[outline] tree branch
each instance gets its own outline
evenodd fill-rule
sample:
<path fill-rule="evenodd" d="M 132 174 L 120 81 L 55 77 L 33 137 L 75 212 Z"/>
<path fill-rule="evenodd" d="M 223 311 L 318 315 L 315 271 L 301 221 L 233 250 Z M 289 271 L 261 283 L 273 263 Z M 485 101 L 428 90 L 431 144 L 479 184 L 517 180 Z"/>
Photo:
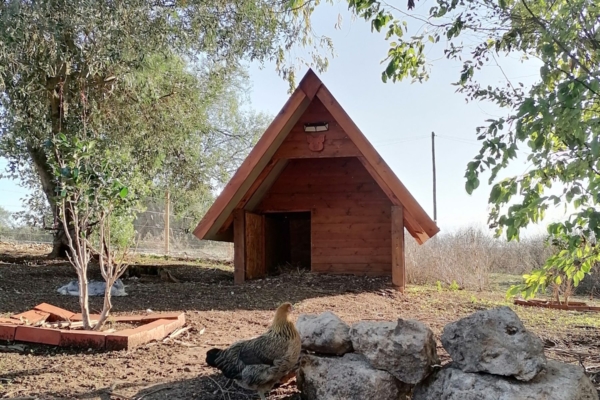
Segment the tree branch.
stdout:
<path fill-rule="evenodd" d="M 521 0 L 521 1 L 525 8 L 531 16 L 535 23 L 537 24 L 550 36 L 554 43 L 558 45 L 564 53 L 568 55 L 568 57 L 572 59 L 574 63 L 580 67 L 584 71 L 589 75 L 592 74 L 590 70 L 580 62 L 578 58 L 571 54 L 571 53 L 564 44 L 560 41 L 553 35 L 549 31 L 543 21 L 538 18 L 532 11 L 527 4 L 525 0 Z"/>

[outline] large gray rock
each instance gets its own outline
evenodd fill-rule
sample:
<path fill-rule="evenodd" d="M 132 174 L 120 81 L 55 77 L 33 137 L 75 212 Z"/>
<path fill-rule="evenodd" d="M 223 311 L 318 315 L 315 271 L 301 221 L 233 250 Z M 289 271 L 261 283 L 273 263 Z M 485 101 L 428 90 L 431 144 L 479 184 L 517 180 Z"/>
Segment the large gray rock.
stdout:
<path fill-rule="evenodd" d="M 300 368 L 297 375 L 297 383 L 303 400 L 364 400 L 368 399 L 387 400 L 399 400 L 409 393 L 411 387 L 402 383 L 385 371 L 374 369 L 362 355 L 350 353 L 340 357 L 320 357 L 312 355 L 304 355 L 300 362 Z"/>
<path fill-rule="evenodd" d="M 319 315 L 313 315 L 301 314 L 298 318 L 296 325 L 301 337 L 303 350 L 304 349 L 324 354 L 342 355 L 348 352 L 352 351 L 352 344 L 349 333 L 350 326 L 343 321 L 332 312 L 327 311 Z"/>
<path fill-rule="evenodd" d="M 436 345 L 433 333 L 429 328 L 419 321 L 400 319 L 396 322 L 374 322 L 364 321 L 354 324 L 350 331 L 353 346 L 356 351 L 366 356 L 372 366 L 389 372 L 401 381 L 410 384 L 416 384 L 426 377 L 431 371 L 433 365 L 440 364 L 436 349 Z"/>
<path fill-rule="evenodd" d="M 484 372 L 496 375 L 507 376 L 512 376 L 520 380 L 527 381 L 532 379 L 547 365 L 543 350 L 543 342 L 536 335 L 527 331 L 514 311 L 507 307 L 500 307 L 493 309 L 477 312 L 467 317 L 445 326 L 441 340 L 444 347 L 451 357 L 456 367 L 461 368 L 465 372 Z"/>
<path fill-rule="evenodd" d="M 483 373 L 466 373 L 451 364 L 434 373 L 423 382 L 415 387 L 412 400 L 421 400 L 441 399 L 446 400 L 598 400 L 598 394 L 590 380 L 579 366 L 564 364 L 553 360 L 549 360 L 546 367 L 546 371 L 539 374 L 531 381 L 525 382 L 510 378 L 491 375 Z"/>

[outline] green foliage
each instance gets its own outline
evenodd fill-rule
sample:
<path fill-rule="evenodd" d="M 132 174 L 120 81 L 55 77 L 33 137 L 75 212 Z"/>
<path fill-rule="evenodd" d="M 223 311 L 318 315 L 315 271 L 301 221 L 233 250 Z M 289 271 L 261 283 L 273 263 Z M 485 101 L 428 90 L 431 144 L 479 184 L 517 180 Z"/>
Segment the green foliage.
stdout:
<path fill-rule="evenodd" d="M 461 288 L 460 287 L 456 281 L 454 279 L 448 288 L 452 291 L 457 291 Z"/>
<path fill-rule="evenodd" d="M 466 95 L 468 101 L 490 101 L 507 110 L 507 116 L 488 120 L 486 125 L 477 129 L 477 137 L 481 142 L 481 150 L 467 166 L 465 190 L 470 193 L 476 190 L 484 173 L 489 173 L 489 183 L 494 185 L 488 200 L 491 206 L 489 222 L 498 235 L 505 234 L 508 240 L 518 240 L 521 229 L 541 221 L 549 207 L 570 205 L 577 211 L 564 221 L 550 225 L 549 234 L 565 242 L 565 248 L 548 260 L 544 267 L 525 276 L 523 283 L 512 288 L 508 294 L 532 297 L 553 282 L 566 280 L 576 286 L 599 258 L 599 253 L 594 244 L 600 233 L 599 191 L 600 187 L 600 35 L 598 24 L 600 10 L 595 0 L 558 1 L 528 0 L 481 0 L 455 1 L 437 0 L 427 19 L 401 11 L 388 3 L 372 0 L 348 0 L 350 8 L 358 15 L 371 22 L 375 30 L 379 31 L 384 21 L 388 27 L 387 39 L 392 39 L 383 80 L 397 80 L 409 77 L 421 81 L 427 77 L 424 46 L 433 46 L 441 40 L 446 42 L 445 54 L 447 58 L 461 61 L 463 67 L 456 83 L 458 90 Z M 524 83 L 507 80 L 506 84 L 494 87 L 478 82 L 479 73 L 485 65 L 499 65 L 495 55 L 517 55 L 523 59 L 536 58 L 542 62 L 538 83 L 526 89 Z M 530 166 L 523 175 L 500 180 L 498 176 L 512 162 L 523 148 L 527 149 Z M 405 39 L 407 21 L 416 19 L 423 24 L 420 35 Z"/>
<path fill-rule="evenodd" d="M 53 139 L 48 141 L 46 145 L 56 181 L 55 189 L 56 203 L 65 203 L 72 217 L 72 224 L 77 219 L 80 223 L 81 233 L 88 235 L 88 228 L 115 214 L 122 217 L 126 212 L 132 212 L 132 207 L 135 203 L 136 193 L 123 182 L 135 182 L 136 167 L 125 161 L 131 159 L 112 143 L 102 139 L 80 139 L 76 137 L 69 137 L 61 133 Z"/>
<path fill-rule="evenodd" d="M 0 155 L 10 160 L 6 176 L 17 178 L 35 194 L 27 200 L 32 212 L 20 216 L 31 225 L 56 226 L 59 220 L 54 197 L 56 180 L 51 169 L 52 163 L 44 149 L 44 143 L 59 134 L 84 139 L 83 131 L 93 132 L 89 138 L 112 140 L 128 164 L 137 166 L 136 189 L 141 192 L 163 192 L 168 188 L 173 194 L 176 214 L 197 218 L 211 199 L 213 190 L 223 183 L 252 143 L 258 128 L 264 126 L 265 116 L 246 109 L 243 95 L 247 78 L 241 65 L 245 60 L 274 61 L 280 74 L 292 83 L 298 60 L 289 57 L 297 46 L 313 48 L 311 63 L 321 70 L 328 64 L 322 50 L 331 51 L 330 43 L 324 38 L 315 37 L 309 20 L 316 4 L 262 0 L 240 2 L 211 0 L 106 2 L 59 0 L 28 2 L 9 0 L 0 3 Z"/>

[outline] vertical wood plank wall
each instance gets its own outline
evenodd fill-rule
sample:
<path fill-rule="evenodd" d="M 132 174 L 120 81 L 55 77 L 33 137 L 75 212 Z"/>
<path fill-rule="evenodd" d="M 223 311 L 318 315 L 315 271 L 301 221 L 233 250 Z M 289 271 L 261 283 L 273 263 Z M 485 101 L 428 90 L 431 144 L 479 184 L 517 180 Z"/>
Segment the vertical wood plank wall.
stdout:
<path fill-rule="evenodd" d="M 392 284 L 404 293 L 406 283 L 405 260 L 405 243 L 403 217 L 403 206 L 392 206 L 391 217 L 391 236 L 392 242 L 391 246 L 392 262 Z"/>
<path fill-rule="evenodd" d="M 344 130 L 340 127 L 325 107 L 318 99 L 314 99 L 305 112 L 300 118 L 281 145 L 273 157 L 275 159 L 319 158 L 336 157 L 356 157 L 362 155 L 356 146 L 347 135 Z M 322 150 L 316 152 L 309 149 L 307 138 L 307 133 L 304 132 L 304 123 L 325 122 L 329 124 L 329 131 L 310 133 L 309 135 L 315 137 L 325 135 Z"/>
<path fill-rule="evenodd" d="M 245 214 L 245 279 L 255 279 L 264 277 L 266 275 L 265 254 L 265 248 L 264 244 L 265 236 L 265 232 L 264 215 L 259 215 L 247 212 Z"/>
<path fill-rule="evenodd" d="M 358 159 L 351 157 L 338 158 L 291 159 L 254 212 L 312 211 L 311 224 L 311 235 L 312 271 L 345 274 L 389 275 L 392 270 L 391 233 L 392 227 L 391 220 L 392 204 Z"/>
<path fill-rule="evenodd" d="M 234 284 L 242 284 L 245 279 L 245 211 L 242 209 L 237 209 L 233 211 L 234 219 L 233 217 L 234 233 Z"/>

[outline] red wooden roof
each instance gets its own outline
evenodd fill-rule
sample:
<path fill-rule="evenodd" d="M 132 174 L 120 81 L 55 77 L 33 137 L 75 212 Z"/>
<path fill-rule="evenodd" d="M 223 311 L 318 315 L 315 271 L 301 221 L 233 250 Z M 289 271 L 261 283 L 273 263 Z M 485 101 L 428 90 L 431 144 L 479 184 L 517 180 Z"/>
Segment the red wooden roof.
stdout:
<path fill-rule="evenodd" d="M 286 164 L 284 160 L 274 161 L 272 157 L 295 124 L 314 98 L 318 98 L 360 151 L 363 156 L 358 158 L 394 205 L 402 205 L 404 209 L 404 223 L 410 234 L 421 244 L 439 232 L 439 228 L 423 209 L 385 162 L 322 82 L 310 68 L 299 85 L 218 197 L 194 231 L 194 235 L 200 239 L 213 240 L 224 240 L 223 231 L 231 225 L 233 210 L 241 205 L 248 210 L 265 194 L 259 189 L 267 181 L 273 182 Z"/>

